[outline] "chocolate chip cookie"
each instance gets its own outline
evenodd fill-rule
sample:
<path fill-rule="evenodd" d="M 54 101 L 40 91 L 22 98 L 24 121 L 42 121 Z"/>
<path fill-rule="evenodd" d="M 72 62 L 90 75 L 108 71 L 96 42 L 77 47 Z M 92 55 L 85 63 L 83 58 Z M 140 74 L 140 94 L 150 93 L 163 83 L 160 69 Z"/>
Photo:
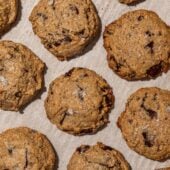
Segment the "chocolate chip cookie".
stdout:
<path fill-rule="evenodd" d="M 142 155 L 148 158 L 155 160 L 162 160 L 166 159 L 170 157 L 170 91 L 164 90 L 157 88 L 144 88 L 140 89 L 129 97 L 126 107 L 125 111 L 121 115 L 118 120 L 118 125 L 122 132 L 123 136 L 127 143 L 130 148 Z"/>
<path fill-rule="evenodd" d="M 60 60 L 67 60 L 79 54 L 84 50 L 86 46 L 90 44 L 93 39 L 98 35 L 100 28 L 100 24 L 98 15 L 94 6 L 91 0 L 40 0 L 33 10 L 29 18 L 32 24 L 34 33 L 38 35 L 46 48 L 52 53 Z"/>
<path fill-rule="evenodd" d="M 93 146 L 83 145 L 78 148 L 77 149 L 74 153 L 67 167 L 67 170 L 129 170 L 131 169 L 129 164 L 128 163 L 125 159 L 123 155 L 118 151 L 112 148 L 101 143 L 97 143 L 97 144 Z"/>
<path fill-rule="evenodd" d="M 141 1 L 139 0 L 119 0 L 119 2 L 126 4 L 130 4 L 135 3 Z"/>
<path fill-rule="evenodd" d="M 163 72 L 167 72 L 169 68 L 170 64 L 170 27 L 163 22 L 155 12 L 144 10 L 137 10 L 126 13 L 117 20 L 110 24 L 105 28 L 104 37 L 104 46 L 107 51 L 108 55 L 107 57 L 110 68 L 116 73 L 123 78 L 129 80 L 149 79 L 154 78 L 158 76 Z"/>
<path fill-rule="evenodd" d="M 42 87 L 43 83 L 43 74 L 45 65 L 44 64 L 32 51 L 25 46 L 11 41 L 0 41 L 0 108 L 4 110 L 17 111 L 23 106 L 32 100 L 33 98 Z"/>
<path fill-rule="evenodd" d="M 83 134 L 96 132 L 98 129 L 102 127 L 108 123 L 108 114 L 112 107 L 114 102 L 114 98 L 111 87 L 107 83 L 101 76 L 97 75 L 94 71 L 84 68 L 74 68 L 70 70 L 70 71 L 54 80 L 51 84 L 49 89 L 48 96 L 45 102 L 45 107 L 49 120 L 54 124 L 60 129 L 68 133 L 76 135 L 81 135 Z"/>
<path fill-rule="evenodd" d="M 13 24 L 16 19 L 18 7 L 18 0 L 0 0 L 0 35 L 6 31 L 10 28 L 11 24 Z"/>
<path fill-rule="evenodd" d="M 18 128 L 10 129 L 0 134 L 0 169 L 3 170 L 24 170 L 28 169 L 33 170 L 54 170 L 56 162 L 56 156 L 52 146 L 46 137 L 42 134 L 34 130 L 28 128 L 22 127 Z"/>

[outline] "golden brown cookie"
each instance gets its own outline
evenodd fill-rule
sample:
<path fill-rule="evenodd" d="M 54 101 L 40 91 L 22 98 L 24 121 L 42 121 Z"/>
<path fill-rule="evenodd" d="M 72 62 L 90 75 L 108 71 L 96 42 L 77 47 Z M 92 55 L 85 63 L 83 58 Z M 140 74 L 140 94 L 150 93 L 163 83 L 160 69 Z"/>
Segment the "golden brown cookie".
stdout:
<path fill-rule="evenodd" d="M 101 143 L 97 143 L 97 144 L 93 146 L 83 145 L 78 148 L 77 149 L 72 156 L 70 161 L 67 167 L 67 170 L 129 170 L 131 169 L 129 164 L 128 163 L 125 159 L 123 155 L 118 151 L 112 148 Z"/>
<path fill-rule="evenodd" d="M 158 76 L 162 73 L 168 71 L 170 64 L 170 27 L 165 24 L 159 17 L 157 14 L 151 11 L 143 10 L 132 11 L 127 13 L 123 15 L 117 20 L 110 24 L 105 28 L 104 37 L 104 46 L 106 50 L 108 55 L 107 57 L 110 68 L 116 73 L 123 78 L 128 80 L 132 80 L 147 79 L 154 78 Z"/>
<path fill-rule="evenodd" d="M 0 134 L 0 169 L 3 170 L 54 170 L 56 162 L 56 157 L 55 153 L 51 144 L 46 137 L 42 134 L 34 130 L 25 127 L 22 127 L 18 128 L 10 129 Z"/>
<path fill-rule="evenodd" d="M 155 160 L 162 160 L 166 159 L 170 157 L 170 91 L 164 90 L 158 88 L 154 88 L 144 88 L 140 89 L 129 97 L 126 107 L 125 111 L 121 115 L 118 120 L 118 125 L 122 132 L 123 136 L 127 143 L 130 148 L 142 155 L 148 158 Z"/>
<path fill-rule="evenodd" d="M 112 91 L 112 89 L 102 77 L 98 75 L 93 71 L 85 68 L 74 68 L 65 74 L 55 79 L 51 84 L 49 89 L 48 96 L 45 102 L 45 107 L 47 115 L 50 121 L 54 124 L 60 129 L 67 132 L 75 135 L 79 135 L 96 132 L 98 129 L 102 127 L 108 123 L 108 114 L 112 107 L 114 102 L 114 97 Z"/>
<path fill-rule="evenodd" d="M 16 19 L 18 8 L 18 0 L 0 0 L 0 35 L 9 29 L 12 24 L 13 24 Z"/>
<path fill-rule="evenodd" d="M 18 111 L 20 108 L 32 100 L 33 98 L 42 87 L 43 83 L 43 78 L 44 74 L 43 74 L 45 66 L 43 62 L 29 49 L 25 46 L 11 41 L 1 41 L 0 44 L 0 108 L 4 110 Z"/>
<path fill-rule="evenodd" d="M 90 44 L 92 40 L 96 37 L 99 32 L 100 26 L 99 18 L 96 10 L 91 0 L 40 0 L 31 13 L 30 20 L 32 24 L 34 33 L 38 35 L 46 48 L 52 53 L 60 60 L 67 60 L 84 51 L 85 47 Z"/>

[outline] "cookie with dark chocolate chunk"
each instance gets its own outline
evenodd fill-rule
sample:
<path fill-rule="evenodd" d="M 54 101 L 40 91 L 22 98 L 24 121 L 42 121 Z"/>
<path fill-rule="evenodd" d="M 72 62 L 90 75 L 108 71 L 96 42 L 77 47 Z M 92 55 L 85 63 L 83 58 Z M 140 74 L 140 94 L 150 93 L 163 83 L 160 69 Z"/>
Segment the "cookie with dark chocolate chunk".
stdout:
<path fill-rule="evenodd" d="M 129 147 L 138 153 L 148 158 L 159 161 L 167 159 L 170 157 L 170 91 L 152 87 L 150 88 L 144 88 L 140 89 L 130 96 L 126 105 L 126 109 L 121 115 L 118 120 L 118 127 L 121 129 L 123 136 L 127 143 Z"/>
<path fill-rule="evenodd" d="M 1 41 L 0 44 L 0 109 L 11 111 L 16 111 L 20 110 L 23 106 L 31 101 L 43 87 L 44 74 L 45 64 L 29 49 L 25 46 L 21 44 L 10 41 Z"/>
<path fill-rule="evenodd" d="M 18 0 L 0 0 L 0 35 L 7 31 L 15 21 L 17 16 L 18 10 Z"/>
<path fill-rule="evenodd" d="M 91 0 L 40 0 L 38 4 L 33 10 L 30 17 L 30 20 L 32 24 L 34 33 L 39 36 L 44 46 L 60 60 L 67 60 L 83 52 L 86 46 L 90 44 L 98 34 L 100 29 L 100 23 L 98 15 L 94 5 Z"/>
<path fill-rule="evenodd" d="M 107 52 L 108 63 L 111 69 L 121 77 L 128 80 L 133 80 L 150 79 L 155 78 L 163 73 L 168 71 L 170 64 L 170 27 L 163 22 L 155 12 L 144 10 L 138 10 L 129 12 L 123 15 L 117 20 L 110 24 L 105 28 L 104 37 L 104 46 Z"/>
<path fill-rule="evenodd" d="M 28 169 L 33 170 L 55 170 L 55 168 L 57 161 L 55 152 L 51 144 L 47 138 L 47 137 L 40 133 L 36 131 L 29 128 L 23 127 L 19 127 L 17 128 L 9 129 L 5 131 L 0 134 L 0 169 L 3 170 L 24 170 Z"/>
<path fill-rule="evenodd" d="M 45 102 L 45 106 L 47 115 L 51 122 L 55 124 L 58 128 L 68 133 L 76 135 L 80 135 L 89 133 L 93 133 L 108 123 L 108 114 L 112 107 L 114 102 L 114 98 L 113 94 L 112 89 L 104 79 L 93 71 L 85 68 L 74 68 L 65 74 L 55 79 L 51 84 L 49 89 L 48 96 Z"/>
<path fill-rule="evenodd" d="M 77 149 L 72 156 L 67 167 L 67 170 L 129 170 L 131 169 L 129 164 L 125 159 L 123 155 L 118 151 L 113 148 L 112 148 L 101 143 L 97 143 L 96 145 L 92 146 L 83 145 L 78 148 Z"/>

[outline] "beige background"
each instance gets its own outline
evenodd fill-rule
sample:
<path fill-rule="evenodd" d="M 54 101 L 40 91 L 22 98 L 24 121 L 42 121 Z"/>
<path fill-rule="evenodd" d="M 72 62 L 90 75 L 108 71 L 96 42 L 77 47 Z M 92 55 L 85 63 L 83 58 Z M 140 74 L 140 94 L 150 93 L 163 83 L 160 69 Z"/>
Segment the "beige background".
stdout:
<path fill-rule="evenodd" d="M 115 106 L 110 115 L 110 124 L 101 131 L 94 135 L 88 135 L 81 137 L 75 137 L 62 132 L 49 122 L 46 116 L 43 104 L 47 94 L 47 90 L 41 96 L 41 97 L 30 104 L 23 110 L 24 114 L 10 112 L 0 111 L 0 131 L 10 128 L 20 126 L 27 126 L 36 129 L 45 134 L 46 134 L 54 146 L 59 156 L 59 170 L 66 170 L 66 166 L 75 148 L 82 144 L 95 144 L 98 140 L 121 151 L 129 162 L 134 170 L 153 170 L 156 168 L 162 167 L 170 165 L 170 160 L 163 162 L 152 161 L 141 156 L 130 150 L 123 139 L 119 130 L 116 125 L 117 118 L 124 109 L 127 97 L 138 88 L 149 86 L 156 86 L 170 90 L 170 70 L 168 74 L 164 74 L 155 80 L 147 81 L 128 82 L 120 78 L 111 71 L 108 67 L 106 59 L 106 53 L 103 47 L 103 43 L 102 36 L 91 51 L 80 57 L 67 62 L 60 62 L 42 46 L 39 39 L 34 35 L 28 18 L 32 9 L 39 0 L 21 0 L 22 11 L 21 12 L 21 16 L 16 25 L 4 36 L 1 38 L 17 41 L 15 42 L 20 42 L 26 45 L 36 53 L 46 64 L 48 68 L 45 78 L 45 82 L 47 89 L 51 80 L 64 73 L 74 66 L 86 67 L 94 70 L 105 78 L 113 88 L 116 100 L 115 102 Z M 156 11 L 164 21 L 170 25 L 170 0 L 147 0 L 135 6 L 128 7 L 117 2 L 117 0 L 93 0 L 101 18 L 103 27 L 103 32 L 104 26 L 117 18 L 127 11 L 143 8 Z"/>

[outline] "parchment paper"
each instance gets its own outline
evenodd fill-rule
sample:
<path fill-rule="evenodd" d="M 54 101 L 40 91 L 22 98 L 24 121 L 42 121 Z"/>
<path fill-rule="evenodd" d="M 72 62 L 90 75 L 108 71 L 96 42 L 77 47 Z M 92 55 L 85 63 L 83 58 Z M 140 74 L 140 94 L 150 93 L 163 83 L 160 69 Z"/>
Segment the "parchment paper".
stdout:
<path fill-rule="evenodd" d="M 35 52 L 46 64 L 48 68 L 45 77 L 45 85 L 46 89 L 42 94 L 40 98 L 38 98 L 31 103 L 23 110 L 23 114 L 17 113 L 16 112 L 0 111 L 0 132 L 9 128 L 21 126 L 26 126 L 38 130 L 46 135 L 52 143 L 58 155 L 59 161 L 59 170 L 65 170 L 69 160 L 72 154 L 77 147 L 82 144 L 94 144 L 98 141 L 102 142 L 115 148 L 122 152 L 134 170 L 153 170 L 156 168 L 164 167 L 170 165 L 170 160 L 163 162 L 152 161 L 141 156 L 136 153 L 129 148 L 128 147 L 123 139 L 119 129 L 117 128 L 116 123 L 118 117 L 125 107 L 126 100 L 131 93 L 142 87 L 155 86 L 170 90 L 170 71 L 155 80 L 147 81 L 128 82 L 120 78 L 109 69 L 106 59 L 106 53 L 103 47 L 102 35 L 99 40 L 91 50 L 82 56 L 67 62 L 60 62 L 51 54 L 46 50 L 40 42 L 39 38 L 34 35 L 31 25 L 28 19 L 32 9 L 39 0 L 21 0 L 21 13 L 15 26 L 1 38 L 18 42 L 23 43 Z M 80 137 L 76 137 L 63 132 L 59 130 L 47 119 L 44 107 L 44 100 L 47 94 L 47 90 L 50 82 L 58 76 L 64 73 L 73 67 L 80 66 L 95 70 L 99 74 L 103 76 L 113 88 L 115 99 L 115 106 L 110 115 L 110 122 L 106 128 L 93 135 L 87 135 Z M 142 8 L 156 11 L 164 21 L 170 25 L 170 0 L 147 0 L 135 6 L 128 7 L 117 2 L 119 0 L 93 0 L 97 8 L 102 21 L 102 32 L 104 29 L 105 25 L 116 19 L 124 13 L 128 11 Z"/>

